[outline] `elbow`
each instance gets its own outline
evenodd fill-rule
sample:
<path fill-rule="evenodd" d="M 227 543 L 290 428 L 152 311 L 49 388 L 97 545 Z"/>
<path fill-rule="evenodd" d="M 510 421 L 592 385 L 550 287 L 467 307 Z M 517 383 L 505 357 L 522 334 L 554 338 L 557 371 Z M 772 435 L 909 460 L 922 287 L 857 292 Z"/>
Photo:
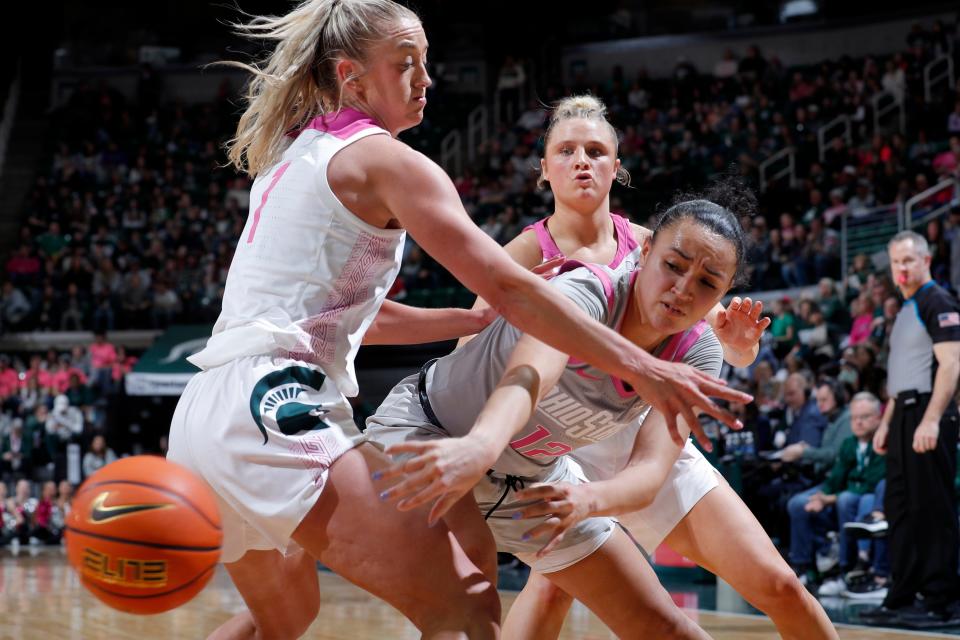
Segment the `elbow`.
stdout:
<path fill-rule="evenodd" d="M 499 273 L 492 271 L 485 288 L 478 292 L 496 312 L 512 323 L 516 314 L 516 308 L 525 298 L 525 294 L 529 288 L 527 274 L 518 267 L 517 269 L 510 269 L 508 273 Z"/>

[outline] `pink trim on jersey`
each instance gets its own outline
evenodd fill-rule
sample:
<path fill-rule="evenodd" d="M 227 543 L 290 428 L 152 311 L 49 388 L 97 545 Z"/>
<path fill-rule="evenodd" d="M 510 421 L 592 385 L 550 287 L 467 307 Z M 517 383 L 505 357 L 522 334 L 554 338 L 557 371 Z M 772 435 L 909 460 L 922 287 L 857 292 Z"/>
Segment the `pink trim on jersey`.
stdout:
<path fill-rule="evenodd" d="M 310 335 L 309 344 L 301 344 L 301 350 L 289 352 L 287 357 L 320 364 L 332 362 L 335 356 L 336 336 L 340 318 L 343 313 L 367 297 L 371 279 L 369 274 L 372 268 L 379 263 L 392 260 L 392 253 L 389 248 L 391 240 L 364 233 L 360 235 L 340 275 L 333 285 L 333 290 L 324 307 L 319 313 L 297 324 Z"/>
<path fill-rule="evenodd" d="M 622 216 L 611 213 L 611 218 L 614 224 L 615 237 L 617 241 L 617 248 L 614 258 L 607 266 L 612 269 L 617 268 L 625 257 L 639 246 L 633 233 L 629 220 Z M 535 223 L 524 228 L 523 232 L 531 230 L 535 233 L 542 255 L 543 260 L 548 260 L 557 257 L 564 257 L 549 231 L 547 224 L 549 217 L 540 220 Z"/>
<path fill-rule="evenodd" d="M 601 281 L 607 301 L 608 307 L 608 313 L 612 313 L 615 301 L 613 285 L 609 275 L 605 272 L 597 265 L 589 263 L 585 263 L 574 260 L 568 260 L 558 269 L 558 275 L 582 267 L 587 269 L 596 276 Z"/>
<path fill-rule="evenodd" d="M 524 229 L 525 230 L 532 229 L 536 235 L 544 261 L 557 257 L 563 257 L 563 253 L 556 244 L 549 231 L 546 226 L 549 217 L 540 220 Z"/>
<path fill-rule="evenodd" d="M 633 233 L 629 220 L 616 214 L 611 214 L 615 226 L 617 241 L 617 252 L 612 262 L 608 266 L 611 268 L 616 268 L 628 254 L 639 246 Z"/>
<path fill-rule="evenodd" d="M 298 134 L 305 130 L 316 130 L 328 133 L 342 140 L 346 139 L 361 131 L 371 128 L 380 128 L 375 120 L 370 116 L 354 109 L 347 108 L 333 114 L 321 114 L 310 121 Z"/>
<path fill-rule="evenodd" d="M 255 211 L 253 220 L 247 240 L 247 244 L 252 243 L 260 218 L 261 212 L 267 201 L 270 194 L 291 163 L 292 162 L 288 161 L 280 166 L 274 175 L 269 185 L 262 195 L 260 204 Z"/>

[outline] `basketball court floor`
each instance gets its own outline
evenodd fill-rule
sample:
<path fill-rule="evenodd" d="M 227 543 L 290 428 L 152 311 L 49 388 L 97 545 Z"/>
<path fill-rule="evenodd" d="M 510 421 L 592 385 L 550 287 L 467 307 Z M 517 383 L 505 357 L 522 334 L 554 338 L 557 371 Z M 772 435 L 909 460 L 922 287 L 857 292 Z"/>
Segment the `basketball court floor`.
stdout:
<path fill-rule="evenodd" d="M 209 586 L 194 600 L 175 611 L 154 616 L 135 616 L 117 612 L 101 604 L 83 589 L 59 548 L 22 548 L 16 557 L 7 549 L 0 550 L 0 640 L 44 640 L 55 638 L 74 640 L 131 640 L 203 638 L 219 624 L 243 608 L 242 600 L 221 568 Z M 320 571 L 322 600 L 320 615 L 305 637 L 314 640 L 413 640 L 419 637 L 415 629 L 390 607 L 329 572 Z M 678 604 L 716 640 L 771 640 L 778 637 L 772 624 L 764 617 L 750 612 L 749 606 L 725 586 L 699 585 L 690 580 L 671 577 L 665 582 Z M 568 616 L 561 638 L 565 640 L 606 640 L 614 637 L 592 614 L 580 605 L 575 605 Z M 840 637 L 846 640 L 891 640 L 925 638 L 958 638 L 960 630 L 954 635 L 914 632 L 861 627 L 840 623 L 838 627 Z M 838 620 L 851 615 L 852 607 L 840 601 L 830 608 L 831 617 Z M 502 590 L 504 609 L 509 607 L 515 596 L 515 591 Z"/>

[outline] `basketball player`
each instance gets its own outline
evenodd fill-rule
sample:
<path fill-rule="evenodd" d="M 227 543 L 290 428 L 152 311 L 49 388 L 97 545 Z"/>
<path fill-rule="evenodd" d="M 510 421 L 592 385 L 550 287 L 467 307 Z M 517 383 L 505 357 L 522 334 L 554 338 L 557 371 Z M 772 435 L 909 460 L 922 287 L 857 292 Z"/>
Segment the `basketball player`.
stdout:
<path fill-rule="evenodd" d="M 687 442 L 651 506 L 618 519 L 650 555 L 662 542 L 721 577 L 757 608 L 769 615 L 784 638 L 832 638 L 837 636 L 820 604 L 800 583 L 748 508 L 692 443 Z M 555 108 L 545 137 L 545 156 L 541 162 L 541 181 L 549 181 L 556 207 L 552 216 L 533 225 L 504 248 L 522 265 L 528 267 L 559 256 L 617 267 L 623 262 L 637 262 L 636 248 L 651 232 L 609 212 L 609 192 L 614 180 L 629 181 L 617 158 L 617 134 L 605 117 L 605 106 L 591 95 L 562 99 Z M 504 633 L 509 638 L 557 638 L 572 599 L 535 571 L 512 606 L 505 622 Z M 724 358 L 736 366 L 747 366 L 756 356 L 757 341 L 770 320 L 759 320 L 762 303 L 735 297 L 727 311 L 716 305 L 707 316 L 724 348 Z M 636 433 L 626 429 L 620 434 L 571 453 L 589 480 L 606 480 L 625 467 Z"/>
<path fill-rule="evenodd" d="M 582 363 L 571 364 L 565 355 L 498 319 L 468 344 L 398 384 L 367 424 L 366 436 L 393 454 L 414 454 L 385 473 L 386 477 L 406 476 L 400 483 L 382 494 L 385 499 L 400 499 L 400 509 L 416 508 L 436 499 L 430 514 L 432 523 L 442 517 L 468 549 L 476 536 L 475 523 L 447 510 L 472 489 L 500 550 L 513 552 L 565 592 L 581 600 L 621 637 L 704 637 L 701 630 L 677 609 L 636 547 L 608 516 L 634 511 L 652 501 L 684 445 L 673 440 L 659 416 L 647 419 L 647 429 L 636 429 L 650 408 L 644 397 L 621 381 Z M 553 285 L 591 315 L 660 357 L 681 360 L 716 375 L 723 357 L 718 339 L 702 318 L 732 286 L 743 262 L 745 237 L 734 214 L 726 207 L 704 199 L 692 199 L 669 208 L 644 246 L 645 266 L 639 269 L 587 265 L 552 280 Z M 609 482 L 582 483 L 568 454 L 591 443 L 614 437 L 629 429 L 637 440 L 623 445 L 632 452 L 625 469 Z M 714 189 L 718 202 L 735 203 L 740 196 L 721 184 Z M 536 518 L 536 527 L 517 520 L 522 517 Z M 548 502 L 539 502 L 543 491 L 553 492 Z"/>
<path fill-rule="evenodd" d="M 389 460 L 369 445 L 357 447 L 338 426 L 351 418 L 346 396 L 356 394 L 354 355 L 397 273 L 406 227 L 426 250 L 512 322 L 553 345 L 621 377 L 657 402 L 670 421 L 698 407 L 733 425 L 736 420 L 706 397 L 748 398 L 695 369 L 659 362 L 607 328 L 586 321 L 576 308 L 522 268 L 470 222 L 448 177 L 434 164 L 396 139 L 398 133 L 421 122 L 429 78 L 425 68 L 427 42 L 416 14 L 389 0 L 308 0 L 284 16 L 255 18 L 240 31 L 276 45 L 259 68 L 246 66 L 253 75 L 247 89 L 247 107 L 228 149 L 232 163 L 256 178 L 251 193 L 251 210 L 229 270 L 221 314 L 206 348 L 190 359 L 203 370 L 186 387 L 171 424 L 169 458 L 197 472 L 217 493 L 224 524 L 223 561 L 249 608 L 214 631 L 212 638 L 299 637 L 319 610 L 317 560 L 399 609 L 428 637 L 497 637 L 499 630 L 499 601 L 494 587 L 444 527 L 426 528 L 421 515 L 380 508 L 370 472 L 387 467 Z M 385 323 L 376 339 L 403 341 L 397 323 Z M 464 517 L 480 518 L 465 502 Z"/>

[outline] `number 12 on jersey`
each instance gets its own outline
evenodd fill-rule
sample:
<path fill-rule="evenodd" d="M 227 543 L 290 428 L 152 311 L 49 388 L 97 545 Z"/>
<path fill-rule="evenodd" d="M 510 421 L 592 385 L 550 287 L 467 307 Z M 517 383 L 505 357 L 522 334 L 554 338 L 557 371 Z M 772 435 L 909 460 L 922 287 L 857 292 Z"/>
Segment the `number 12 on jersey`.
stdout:
<path fill-rule="evenodd" d="M 535 431 L 524 437 L 511 442 L 510 446 L 519 453 L 528 457 L 540 456 L 557 457 L 563 455 L 572 451 L 572 447 L 564 443 L 554 441 L 542 442 L 552 436 L 551 432 L 542 425 L 538 424 Z"/>

